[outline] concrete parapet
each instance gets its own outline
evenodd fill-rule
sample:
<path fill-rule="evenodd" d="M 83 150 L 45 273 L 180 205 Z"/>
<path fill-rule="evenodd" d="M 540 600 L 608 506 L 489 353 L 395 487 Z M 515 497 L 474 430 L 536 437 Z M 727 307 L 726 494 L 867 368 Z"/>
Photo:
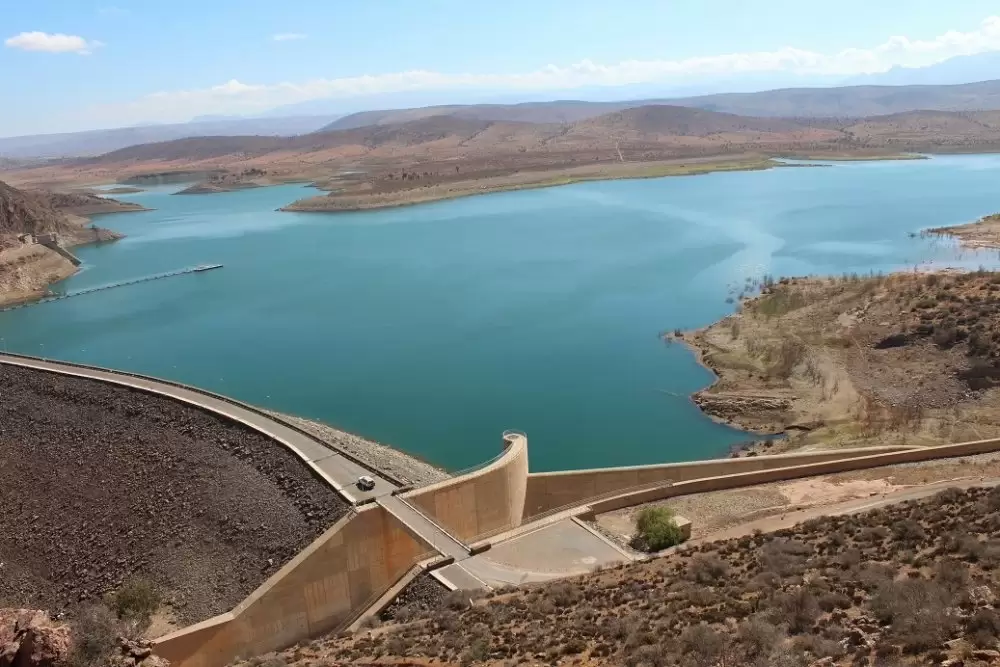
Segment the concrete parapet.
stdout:
<path fill-rule="evenodd" d="M 338 628 L 368 607 L 389 589 L 428 553 L 428 548 L 379 505 L 369 505 L 340 520 L 229 613 L 155 640 L 155 652 L 177 667 L 220 667 L 235 660 L 281 649 L 298 642 Z"/>
<path fill-rule="evenodd" d="M 727 475 L 738 473 L 789 467 L 794 465 L 869 455 L 875 452 L 889 452 L 910 451 L 913 447 L 898 447 L 843 449 L 679 463 L 528 474 L 525 507 L 525 520 L 560 507 L 582 504 L 595 497 L 604 496 L 617 490 L 624 492 L 639 486 Z"/>
<path fill-rule="evenodd" d="M 506 433 L 505 438 L 505 450 L 502 456 L 481 469 L 404 494 L 404 498 L 458 539 L 468 542 L 476 540 L 480 536 L 514 528 L 520 525 L 524 512 L 528 475 L 528 460 L 527 437 L 519 433 Z"/>

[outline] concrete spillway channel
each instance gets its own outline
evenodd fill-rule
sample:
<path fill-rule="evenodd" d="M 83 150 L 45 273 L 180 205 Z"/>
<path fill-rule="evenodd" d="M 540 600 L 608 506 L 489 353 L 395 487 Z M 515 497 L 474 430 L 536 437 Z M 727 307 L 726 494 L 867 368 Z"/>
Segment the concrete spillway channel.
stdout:
<path fill-rule="evenodd" d="M 149 275 L 138 278 L 115 282 L 84 289 L 44 297 L 40 299 L 11 306 L 0 309 L 0 313 L 42 303 L 57 301 L 101 291 L 188 274 L 199 273 L 221 268 L 223 264 L 212 264 L 180 269 L 173 271 Z"/>

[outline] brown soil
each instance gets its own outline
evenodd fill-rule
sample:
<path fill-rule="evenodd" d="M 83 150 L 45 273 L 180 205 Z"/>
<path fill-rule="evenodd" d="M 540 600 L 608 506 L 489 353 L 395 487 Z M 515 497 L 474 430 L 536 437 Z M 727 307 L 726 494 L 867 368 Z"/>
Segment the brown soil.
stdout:
<path fill-rule="evenodd" d="M 858 514 L 811 519 L 792 528 L 699 545 L 658 559 L 633 563 L 572 579 L 511 591 L 499 591 L 460 610 L 443 608 L 345 638 L 316 641 L 279 655 L 285 664 L 479 664 L 674 665 L 693 666 L 919 665 L 959 660 L 968 667 L 998 663 L 999 617 L 996 610 L 1000 545 L 995 536 L 1000 524 L 1000 490 L 974 489 L 949 489 L 925 501 L 910 501 Z"/>
<path fill-rule="evenodd" d="M 59 611 L 99 597 L 133 575 L 153 580 L 162 590 L 175 615 L 184 623 L 199 621 L 232 608 L 348 510 L 345 502 L 286 449 L 254 431 L 185 405 L 122 387 L 0 364 L 0 465 L 4 480 L 0 490 L 0 606 L 31 607 Z"/>
<path fill-rule="evenodd" d="M 936 444 L 1000 436 L 1000 392 L 995 388 L 1000 345 L 993 345 L 994 334 L 1000 342 L 1000 273 L 976 272 L 809 279 L 786 279 L 765 287 L 761 296 L 743 303 L 739 313 L 683 338 L 719 377 L 712 386 L 693 397 L 704 411 L 717 419 L 760 433 L 788 432 L 789 439 L 770 448 L 770 452 L 809 446 L 858 446 L 904 444 Z"/>

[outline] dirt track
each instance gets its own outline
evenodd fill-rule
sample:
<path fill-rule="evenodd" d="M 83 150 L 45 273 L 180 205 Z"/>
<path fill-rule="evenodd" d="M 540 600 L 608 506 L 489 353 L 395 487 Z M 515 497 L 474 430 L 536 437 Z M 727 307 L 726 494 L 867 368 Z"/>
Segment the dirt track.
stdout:
<path fill-rule="evenodd" d="M 133 574 L 149 577 L 161 586 L 179 621 L 194 622 L 228 610 L 347 511 L 344 501 L 309 472 L 292 454 L 262 435 L 182 404 L 121 387 L 0 365 L 0 606 L 31 607 L 58 611 L 99 596 Z"/>

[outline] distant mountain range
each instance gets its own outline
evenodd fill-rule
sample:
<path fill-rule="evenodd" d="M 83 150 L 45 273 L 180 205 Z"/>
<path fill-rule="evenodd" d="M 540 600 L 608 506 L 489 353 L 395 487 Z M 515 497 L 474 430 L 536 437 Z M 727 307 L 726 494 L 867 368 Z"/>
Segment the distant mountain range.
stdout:
<path fill-rule="evenodd" d="M 1000 109 L 1000 79 L 958 84 L 872 85 L 881 81 L 942 80 L 965 77 L 977 73 L 1000 76 L 1000 53 L 991 53 L 952 59 L 931 67 L 916 69 L 899 69 L 858 79 L 863 85 L 833 87 L 787 88 L 757 92 L 735 92 L 696 96 L 605 101 L 567 100 L 425 106 L 362 111 L 341 117 L 331 114 L 249 118 L 203 117 L 191 123 L 135 127 L 72 133 L 0 138 L 0 160 L 97 156 L 129 146 L 194 137 L 242 136 L 293 136 L 379 125 L 399 124 L 430 117 L 446 115 L 470 120 L 560 124 L 568 124 L 609 113 L 652 104 L 666 104 L 757 117 L 820 118 L 858 118 L 915 111 L 971 111 Z"/>
<path fill-rule="evenodd" d="M 751 93 L 730 93 L 670 99 L 653 99 L 612 102 L 557 101 L 536 103 L 433 106 L 409 109 L 367 111 L 349 115 L 334 121 L 318 131 L 325 132 L 366 126 L 402 123 L 433 116 L 445 115 L 478 120 L 544 123 L 570 123 L 629 108 L 657 104 L 667 104 L 756 117 L 821 118 L 867 117 L 921 110 L 940 111 L 970 111 L 1000 109 L 1000 80 L 948 86 L 857 86 L 833 88 L 793 88 Z"/>
<path fill-rule="evenodd" d="M 453 159 L 478 164 L 485 160 L 522 165 L 572 163 L 606 159 L 654 160 L 670 158 L 752 153 L 791 154 L 834 152 L 849 153 L 986 149 L 1000 145 L 1000 111 L 961 112 L 945 111 L 918 111 L 865 118 L 752 117 L 672 105 L 643 105 L 570 122 L 531 122 L 475 118 L 454 114 L 414 118 L 396 123 L 374 124 L 291 137 L 202 137 L 129 147 L 97 157 L 71 162 L 68 167 L 134 169 L 167 163 L 172 167 L 237 164 L 287 172 L 350 160 L 353 164 L 421 163 L 458 164 Z M 491 113 L 505 107 L 490 106 Z"/>
<path fill-rule="evenodd" d="M 894 67 L 887 72 L 854 77 L 842 83 L 846 85 L 890 85 L 894 86 L 913 85 L 951 85 L 991 80 L 1000 78 L 1000 52 L 989 52 L 973 55 L 955 57 L 934 65 L 918 68 Z"/>
<path fill-rule="evenodd" d="M 180 124 L 151 125 L 105 130 L 0 138 L 0 158 L 16 159 L 72 157 L 98 155 L 133 145 L 165 141 L 195 136 L 235 135 L 240 136 L 260 135 L 267 136 L 288 136 L 312 132 L 329 123 L 334 117 L 328 115 L 273 118 L 236 118 L 205 120 Z"/>

